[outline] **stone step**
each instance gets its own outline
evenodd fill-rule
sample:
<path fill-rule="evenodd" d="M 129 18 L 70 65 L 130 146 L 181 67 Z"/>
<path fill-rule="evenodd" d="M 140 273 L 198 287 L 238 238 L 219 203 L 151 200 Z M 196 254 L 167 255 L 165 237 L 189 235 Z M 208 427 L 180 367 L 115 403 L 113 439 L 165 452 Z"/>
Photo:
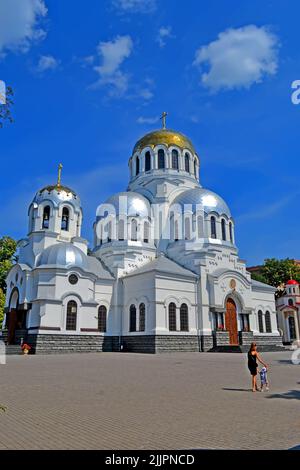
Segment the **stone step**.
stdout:
<path fill-rule="evenodd" d="M 22 353 L 22 351 L 20 345 L 6 345 L 5 349 L 6 355 L 21 355 Z"/>

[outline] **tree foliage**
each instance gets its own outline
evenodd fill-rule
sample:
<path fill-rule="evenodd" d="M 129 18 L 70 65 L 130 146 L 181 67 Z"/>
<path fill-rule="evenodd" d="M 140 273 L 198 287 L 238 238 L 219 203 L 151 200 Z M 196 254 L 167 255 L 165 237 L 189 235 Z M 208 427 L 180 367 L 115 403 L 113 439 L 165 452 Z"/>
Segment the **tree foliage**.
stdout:
<path fill-rule="evenodd" d="M 0 287 L 0 327 L 1 329 L 4 317 L 5 298 L 5 295 L 2 289 Z"/>
<path fill-rule="evenodd" d="M 269 259 L 266 259 L 263 265 L 258 273 L 251 273 L 251 277 L 256 280 L 266 283 L 273 286 L 277 288 L 276 296 L 278 297 L 284 293 L 284 285 L 290 278 L 294 279 L 300 283 L 300 267 L 296 264 L 294 260 L 289 258 L 280 260 L 273 258 Z"/>
<path fill-rule="evenodd" d="M 4 313 L 5 299 L 6 287 L 5 280 L 7 276 L 8 272 L 11 268 L 13 264 L 17 259 L 15 255 L 17 243 L 11 237 L 5 236 L 0 239 L 0 328 L 3 321 Z"/>
<path fill-rule="evenodd" d="M 13 120 L 11 112 L 11 107 L 13 104 L 13 100 L 12 98 L 14 94 L 13 90 L 9 85 L 6 89 L 6 104 L 0 104 L 0 128 L 2 128 L 5 121 L 13 122 Z"/>
<path fill-rule="evenodd" d="M 5 294 L 6 288 L 5 280 L 8 272 L 16 260 L 15 254 L 17 242 L 8 236 L 3 236 L 5 237 L 0 238 L 0 288 Z"/>

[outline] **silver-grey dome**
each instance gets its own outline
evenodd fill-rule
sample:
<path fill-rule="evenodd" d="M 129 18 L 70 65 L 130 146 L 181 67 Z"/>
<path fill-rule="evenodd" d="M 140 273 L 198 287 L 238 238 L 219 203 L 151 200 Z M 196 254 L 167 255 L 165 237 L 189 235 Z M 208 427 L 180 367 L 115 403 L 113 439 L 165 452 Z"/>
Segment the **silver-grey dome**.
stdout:
<path fill-rule="evenodd" d="M 225 201 L 221 197 L 215 193 L 207 189 L 198 187 L 200 188 L 191 189 L 184 192 L 175 198 L 173 204 L 177 203 L 182 206 L 187 205 L 192 205 L 192 211 L 195 212 L 200 209 L 200 211 L 202 207 L 205 213 L 215 212 L 220 215 L 225 214 L 229 218 L 231 217 L 231 213 L 229 208 Z"/>
<path fill-rule="evenodd" d="M 65 202 L 70 203 L 74 208 L 75 212 L 79 212 L 81 208 L 81 203 L 80 199 L 74 191 L 69 188 L 65 186 L 60 186 L 54 185 L 56 186 L 48 186 L 43 188 L 37 192 L 34 198 L 33 203 L 39 204 L 45 201 L 49 201 L 56 207 Z"/>
<path fill-rule="evenodd" d="M 142 218 L 150 217 L 151 212 L 150 203 L 145 197 L 138 193 L 131 191 L 126 192 L 120 192 L 114 195 L 107 199 L 103 208 L 105 213 L 105 205 L 111 204 L 115 209 L 116 215 L 122 214 L 131 217 L 144 217 Z M 102 214 L 99 211 L 98 215 L 101 217 Z"/>
<path fill-rule="evenodd" d="M 37 261 L 36 265 L 37 267 L 45 265 L 54 265 L 58 267 L 62 267 L 66 268 L 77 267 L 84 269 L 88 269 L 88 264 L 87 255 L 81 250 L 77 247 L 70 243 L 63 243 L 58 243 L 47 248 L 41 253 Z"/>

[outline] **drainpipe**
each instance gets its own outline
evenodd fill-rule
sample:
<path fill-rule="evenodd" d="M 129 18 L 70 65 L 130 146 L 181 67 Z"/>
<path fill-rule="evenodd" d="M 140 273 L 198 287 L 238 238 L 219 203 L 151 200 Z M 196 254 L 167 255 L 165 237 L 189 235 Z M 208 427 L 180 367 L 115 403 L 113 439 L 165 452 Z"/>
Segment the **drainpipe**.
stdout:
<path fill-rule="evenodd" d="M 196 324 L 197 330 L 198 340 L 199 352 L 201 352 L 201 338 L 200 331 L 201 323 L 200 319 L 201 311 L 200 294 L 201 276 L 199 275 L 196 282 L 196 295 L 197 315 L 197 326 Z"/>
<path fill-rule="evenodd" d="M 123 294 L 124 290 L 123 279 L 121 279 L 121 287 L 120 285 L 121 290 L 120 297 L 119 295 L 121 301 L 119 302 L 118 303 L 118 307 L 122 306 L 121 308 L 120 315 L 120 322 L 119 341 L 119 351 L 123 351 L 122 336 L 123 330 Z M 118 289 L 119 291 L 119 281 L 117 278 L 117 283 Z"/>

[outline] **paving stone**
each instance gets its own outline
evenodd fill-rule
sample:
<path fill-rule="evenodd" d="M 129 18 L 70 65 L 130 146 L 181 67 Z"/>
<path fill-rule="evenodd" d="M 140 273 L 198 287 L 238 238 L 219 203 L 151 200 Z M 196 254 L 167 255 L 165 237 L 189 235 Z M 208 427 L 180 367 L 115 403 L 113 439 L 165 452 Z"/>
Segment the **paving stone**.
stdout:
<path fill-rule="evenodd" d="M 0 404 L 8 408 L 6 412 L 0 412 L 0 449 L 215 449 L 287 449 L 300 444 L 299 405 L 300 394 L 299 377 L 300 366 L 293 365 L 290 360 L 291 351 L 261 354 L 269 366 L 270 392 L 254 393 L 250 392 L 250 376 L 247 369 L 246 354 L 174 352 L 170 354 L 91 353 L 25 356 L 8 356 L 6 365 L 0 365 Z"/>

